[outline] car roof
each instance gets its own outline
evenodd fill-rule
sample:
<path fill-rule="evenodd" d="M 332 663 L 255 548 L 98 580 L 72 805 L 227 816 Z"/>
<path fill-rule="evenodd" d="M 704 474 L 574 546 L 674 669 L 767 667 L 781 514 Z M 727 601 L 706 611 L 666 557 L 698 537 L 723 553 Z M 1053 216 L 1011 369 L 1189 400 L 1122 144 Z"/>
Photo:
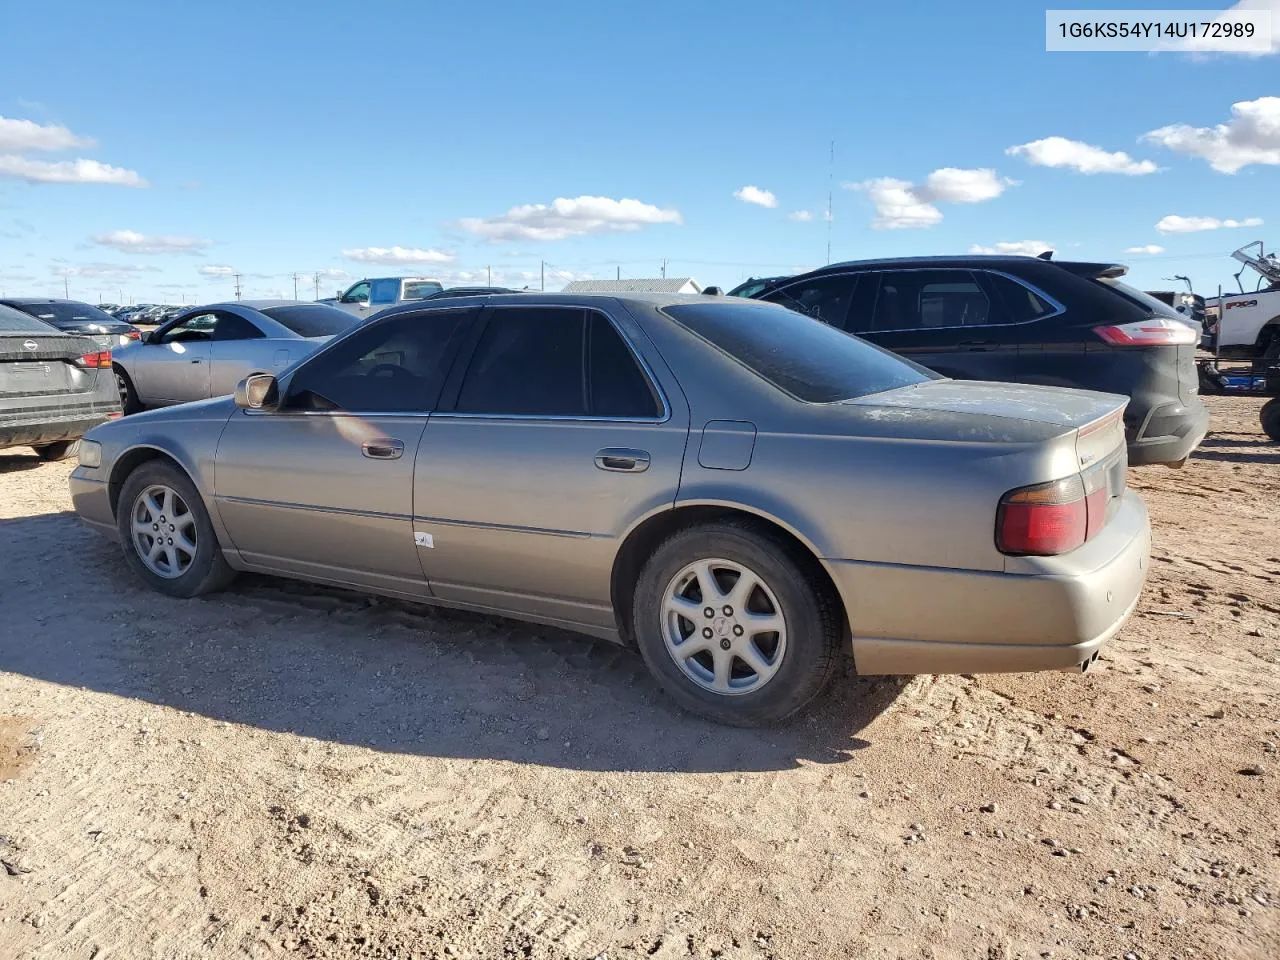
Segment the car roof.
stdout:
<path fill-rule="evenodd" d="M 15 298 L 4 298 L 0 303 L 11 304 L 53 304 L 58 303 L 94 306 L 84 301 L 78 301 L 62 298 L 34 297 L 17 297 Z"/>
<path fill-rule="evenodd" d="M 391 315 L 417 311 L 442 309 L 451 306 L 489 306 L 514 305 L 525 307 L 540 305 L 578 307 L 599 307 L 609 304 L 621 303 L 656 309 L 679 304 L 711 304 L 756 305 L 772 309 L 770 304 L 755 300 L 710 296 L 703 294 L 645 293 L 610 294 L 606 293 L 574 293 L 516 292 L 483 296 L 438 297 L 395 305 L 374 314 L 372 318 L 384 318 Z"/>
<path fill-rule="evenodd" d="M 200 309 L 204 310 L 223 309 L 235 307 L 245 307 L 260 311 L 267 308 L 284 306 L 307 305 L 313 305 L 315 301 L 303 301 L 284 299 L 261 299 L 259 300 L 247 300 L 211 303 L 188 307 L 183 310 L 193 310 Z"/>

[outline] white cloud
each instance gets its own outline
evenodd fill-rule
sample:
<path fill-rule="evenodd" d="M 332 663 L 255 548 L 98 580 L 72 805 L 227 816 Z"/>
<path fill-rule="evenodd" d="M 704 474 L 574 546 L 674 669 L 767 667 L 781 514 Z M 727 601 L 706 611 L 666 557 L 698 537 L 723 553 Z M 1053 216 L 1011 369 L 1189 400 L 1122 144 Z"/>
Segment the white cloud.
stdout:
<path fill-rule="evenodd" d="M 809 222 L 813 220 L 813 214 L 807 210 L 797 210 L 788 215 L 788 219 L 799 222 Z"/>
<path fill-rule="evenodd" d="M 1209 127 L 1195 127 L 1185 124 L 1173 124 L 1148 132 L 1143 139 L 1179 153 L 1204 159 L 1215 171 L 1232 174 L 1249 165 L 1280 165 L 1280 97 L 1266 96 L 1250 101 L 1235 102 L 1231 107 L 1232 117 L 1228 122 Z M 1280 37 L 1280 12 L 1276 12 L 1274 29 Z"/>
<path fill-rule="evenodd" d="M 160 268 L 152 265 L 107 263 L 95 262 L 80 264 L 72 264 L 64 262 L 56 262 L 51 267 L 51 273 L 59 277 L 80 277 L 105 280 L 129 279 L 145 273 L 161 273 Z"/>
<path fill-rule="evenodd" d="M 94 146 L 94 140 L 75 135 L 65 127 L 51 124 L 42 125 L 29 120 L 0 117 L 0 152 L 23 153 L 34 151 L 57 151 Z"/>
<path fill-rule="evenodd" d="M 1152 244 L 1127 247 L 1124 252 L 1128 254 L 1139 255 L 1157 255 L 1165 252 L 1165 248 L 1159 245 Z"/>
<path fill-rule="evenodd" d="M 674 209 L 665 209 L 633 199 L 617 199 L 584 195 L 576 198 L 557 198 L 550 204 L 529 204 L 513 207 L 501 216 L 490 218 L 464 218 L 458 222 L 463 229 L 493 242 L 514 240 L 551 241 L 584 235 L 617 232 L 633 232 L 649 225 L 666 223 L 679 224 L 683 222 L 680 213 Z"/>
<path fill-rule="evenodd" d="M 1086 174 L 1108 173 L 1135 176 L 1155 173 L 1159 169 L 1156 164 L 1148 160 L 1137 161 L 1122 151 L 1109 152 L 1100 147 L 1059 136 L 1053 136 L 1006 148 L 1007 155 L 1024 157 L 1032 165 L 1060 168 L 1065 167 Z"/>
<path fill-rule="evenodd" d="M 439 264 L 453 262 L 454 255 L 433 249 L 409 248 L 394 246 L 389 248 L 373 247 L 345 249 L 341 252 L 343 256 L 356 262 L 381 264 L 395 266 L 421 264 Z"/>
<path fill-rule="evenodd" d="M 734 192 L 734 196 L 744 202 L 768 208 L 777 208 L 777 199 L 771 191 L 751 185 L 745 185 Z"/>
<path fill-rule="evenodd" d="M 929 174 L 922 185 L 891 177 L 882 177 L 860 182 L 846 182 L 841 185 L 847 189 L 860 190 L 866 193 L 876 210 L 871 226 L 875 229 L 927 228 L 943 220 L 943 214 L 934 203 L 978 203 L 999 197 L 1013 181 L 1001 178 L 989 168 L 967 169 L 946 167 L 938 169 Z"/>
<path fill-rule="evenodd" d="M 327 268 L 316 271 L 313 271 L 313 275 L 317 274 L 323 279 L 340 279 L 352 276 L 346 269 L 336 268 Z"/>
<path fill-rule="evenodd" d="M 923 200 L 955 203 L 974 203 L 983 202 L 1000 196 L 1012 181 L 1000 179 L 994 170 L 989 168 L 965 169 L 947 167 L 936 170 L 929 174 L 923 187 L 917 191 Z"/>
<path fill-rule="evenodd" d="M 1177 215 L 1169 215 L 1161 219 L 1154 227 L 1158 232 L 1169 234 L 1174 234 L 1263 226 L 1262 218 L 1252 217 L 1241 220 L 1206 217 L 1185 217 Z"/>
<path fill-rule="evenodd" d="M 116 230 L 91 236 L 90 241 L 96 245 L 109 247 L 126 252 L 145 254 L 157 254 L 180 253 L 197 254 L 211 245 L 212 241 L 194 237 L 170 235 L 145 235 L 132 230 Z"/>
<path fill-rule="evenodd" d="M 990 246 L 975 244 L 969 248 L 969 253 L 974 254 L 997 255 L 1021 255 L 1034 257 L 1046 251 L 1051 251 L 1056 249 L 1055 245 L 1041 240 L 1023 240 L 1021 241 L 1002 241 Z"/>
<path fill-rule="evenodd" d="M 95 184 L 111 184 L 132 187 L 145 187 L 149 184 L 135 171 L 104 164 L 94 160 L 82 159 L 54 162 L 34 160 L 14 155 L 0 155 L 0 178 L 20 179 L 30 184 L 66 184 L 70 183 Z"/>
<path fill-rule="evenodd" d="M 203 276 L 214 278 L 222 278 L 229 277 L 235 274 L 236 270 L 233 266 L 227 265 L 205 265 L 198 268 L 198 273 Z"/>
<path fill-rule="evenodd" d="M 1227 19 L 1226 14 L 1242 11 L 1271 11 L 1271 47 L 1269 51 L 1237 51 L 1216 49 L 1212 40 L 1201 37 L 1178 40 L 1167 45 L 1171 49 L 1197 53 L 1207 50 L 1214 50 L 1219 53 L 1229 53 L 1254 57 L 1280 52 L 1280 0 L 1240 0 L 1217 17 L 1214 21 L 1223 21 Z"/>

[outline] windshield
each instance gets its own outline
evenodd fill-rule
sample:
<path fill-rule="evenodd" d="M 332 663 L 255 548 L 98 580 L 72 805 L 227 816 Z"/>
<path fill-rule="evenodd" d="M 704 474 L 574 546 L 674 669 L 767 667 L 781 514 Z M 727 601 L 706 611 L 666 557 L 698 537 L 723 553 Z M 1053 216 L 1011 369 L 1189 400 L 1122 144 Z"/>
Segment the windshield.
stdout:
<path fill-rule="evenodd" d="M 63 335 L 48 324 L 10 307 L 0 305 L 0 335 L 16 333 L 23 334 L 55 334 L 59 336 Z"/>
<path fill-rule="evenodd" d="M 73 302 L 39 302 L 16 304 L 18 310 L 57 326 L 69 326 L 87 324 L 100 324 L 115 325 L 120 322 L 110 315 L 91 305 Z"/>
<path fill-rule="evenodd" d="M 1174 319 L 1185 320 L 1185 315 L 1176 311 L 1173 307 L 1146 293 L 1116 279 L 1115 278 L 1096 278 L 1096 281 L 1110 288 L 1130 300 L 1160 316 L 1165 316 Z"/>
<path fill-rule="evenodd" d="M 360 318 L 340 309 L 324 304 L 316 303 L 265 308 L 261 312 L 270 317 L 300 336 L 309 337 L 333 336 L 343 332 L 358 322 Z"/>
<path fill-rule="evenodd" d="M 435 281 L 406 281 L 403 288 L 403 300 L 410 300 L 424 299 L 443 290 L 442 285 Z"/>
<path fill-rule="evenodd" d="M 838 329 L 788 309 L 756 302 L 734 300 L 666 306 L 663 312 L 783 392 L 805 402 L 822 403 L 842 401 L 941 378 L 936 374 Z"/>

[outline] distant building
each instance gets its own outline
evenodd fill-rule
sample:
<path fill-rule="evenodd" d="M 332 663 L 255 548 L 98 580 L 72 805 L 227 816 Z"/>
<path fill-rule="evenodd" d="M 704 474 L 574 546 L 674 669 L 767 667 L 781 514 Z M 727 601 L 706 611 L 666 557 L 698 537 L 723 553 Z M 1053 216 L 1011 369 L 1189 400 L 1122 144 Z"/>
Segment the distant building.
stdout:
<path fill-rule="evenodd" d="M 611 280 L 607 279 L 578 280 L 569 282 L 563 289 L 563 293 L 585 293 L 608 294 L 639 293 L 661 293 L 700 294 L 703 288 L 691 277 L 674 277 L 672 278 L 642 278 Z"/>

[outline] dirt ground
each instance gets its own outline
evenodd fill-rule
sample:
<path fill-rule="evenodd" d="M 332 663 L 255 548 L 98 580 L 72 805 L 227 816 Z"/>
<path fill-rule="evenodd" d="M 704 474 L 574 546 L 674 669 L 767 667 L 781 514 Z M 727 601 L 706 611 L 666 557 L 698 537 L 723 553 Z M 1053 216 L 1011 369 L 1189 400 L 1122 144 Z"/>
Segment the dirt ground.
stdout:
<path fill-rule="evenodd" d="M 657 691 L 632 653 L 556 631 L 247 576 L 216 597 L 180 602 L 143 589 L 122 566 L 117 547 L 81 526 L 69 509 L 65 464 L 44 464 L 23 450 L 0 452 L 0 958 L 367 957 L 548 958 L 1276 958 L 1280 952 L 1280 450 L 1258 432 L 1258 400 L 1213 399 L 1214 431 L 1184 471 L 1148 467 L 1130 472 L 1153 512 L 1156 562 L 1138 613 L 1091 673 L 840 680 L 833 694 L 786 726 L 761 732 L 720 728 L 680 713 Z"/>

